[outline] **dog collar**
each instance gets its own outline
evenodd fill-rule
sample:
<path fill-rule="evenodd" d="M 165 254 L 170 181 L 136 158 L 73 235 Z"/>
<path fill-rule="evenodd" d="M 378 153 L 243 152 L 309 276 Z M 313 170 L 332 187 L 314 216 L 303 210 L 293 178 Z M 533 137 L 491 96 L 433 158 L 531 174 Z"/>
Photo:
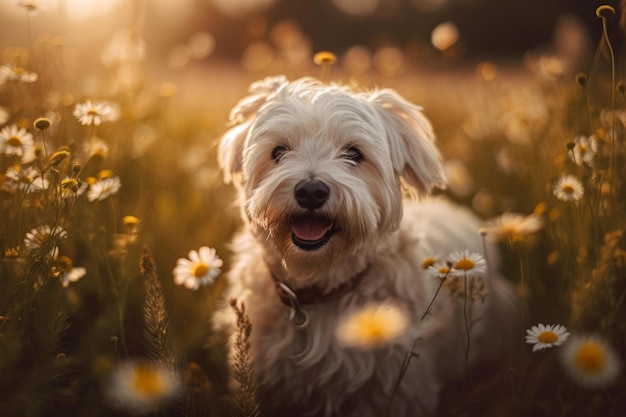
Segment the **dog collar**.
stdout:
<path fill-rule="evenodd" d="M 325 292 L 315 287 L 306 287 L 297 289 L 293 289 L 283 282 L 279 280 L 272 274 L 279 299 L 284 305 L 290 308 L 290 319 L 295 326 L 302 329 L 308 325 L 308 315 L 306 311 L 302 309 L 303 306 L 323 303 L 340 297 L 349 292 L 356 287 L 363 277 L 368 268 L 366 268 L 329 292 Z"/>

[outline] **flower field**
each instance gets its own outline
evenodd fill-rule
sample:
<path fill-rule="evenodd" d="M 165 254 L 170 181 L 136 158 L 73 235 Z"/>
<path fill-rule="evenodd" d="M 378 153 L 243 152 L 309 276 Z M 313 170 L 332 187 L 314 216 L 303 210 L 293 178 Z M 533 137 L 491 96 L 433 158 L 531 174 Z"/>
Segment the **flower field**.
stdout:
<path fill-rule="evenodd" d="M 449 182 L 448 189 L 436 191 L 469 208 L 485 220 L 480 234 L 499 243 L 503 275 L 515 284 L 522 312 L 517 360 L 489 381 L 474 385 L 465 381 L 444 390 L 441 416 L 623 416 L 626 409 L 626 64 L 607 28 L 620 28 L 622 11 L 604 5 L 597 9 L 597 32 L 603 34 L 591 57 L 576 67 L 570 54 L 529 53 L 516 59 L 456 62 L 456 34 L 442 27 L 428 48 L 358 46 L 319 56 L 306 41 L 306 34 L 290 21 L 275 29 L 283 35 L 251 44 L 238 60 L 211 57 L 214 39 L 207 31 L 194 34 L 161 56 L 156 43 L 142 37 L 142 8 L 128 9 L 124 25 L 88 40 L 69 35 L 47 20 L 60 19 L 55 10 L 41 10 L 35 1 L 10 4 L 22 21 L 19 34 L 0 40 L 0 408 L 4 416 L 197 416 L 248 415 L 257 413 L 246 343 L 250 330 L 244 306 L 232 305 L 239 324 L 237 365 L 230 371 L 226 357 L 225 336 L 211 329 L 211 318 L 223 290 L 232 255 L 230 240 L 241 224 L 231 187 L 224 184 L 217 163 L 217 146 L 233 105 L 246 94 L 249 83 L 269 75 L 284 74 L 291 79 L 309 75 L 330 82 L 389 87 L 422 106 L 437 135 Z M 406 320 L 421 320 L 381 304 L 345 320 L 337 334 L 348 347 L 361 343 L 373 349 L 400 334 Z M 480 255 L 461 252 L 420 260 L 442 287 L 463 302 L 479 302 L 488 295 L 479 280 L 467 280 L 467 271 L 487 268 Z"/>

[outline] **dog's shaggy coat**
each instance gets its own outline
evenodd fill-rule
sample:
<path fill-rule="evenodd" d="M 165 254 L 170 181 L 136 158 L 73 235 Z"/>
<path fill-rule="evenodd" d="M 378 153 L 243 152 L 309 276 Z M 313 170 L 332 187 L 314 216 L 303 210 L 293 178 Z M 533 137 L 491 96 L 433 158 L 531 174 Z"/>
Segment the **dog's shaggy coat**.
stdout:
<path fill-rule="evenodd" d="M 228 275 L 229 285 L 226 297 L 244 303 L 252 324 L 251 351 L 260 395 L 266 414 L 367 416 L 382 415 L 405 416 L 430 415 L 437 410 L 440 390 L 447 381 L 462 378 L 468 366 L 498 358 L 505 347 L 514 311 L 514 296 L 508 284 L 496 274 L 496 251 L 486 250 L 478 231 L 481 223 L 470 213 L 439 199 L 403 199 L 403 191 L 410 190 L 415 198 L 427 195 L 433 187 L 446 185 L 432 129 L 420 108 L 404 100 L 394 90 L 359 91 L 306 78 L 290 82 L 283 77 L 274 77 L 252 84 L 249 95 L 232 108 L 230 128 L 220 141 L 219 160 L 226 181 L 236 186 L 245 227 L 232 244 L 237 256 Z M 338 342 L 335 331 L 342 317 L 374 302 L 392 302 L 408 314 L 411 326 L 404 336 L 374 348 L 347 347 Z M 441 282 L 421 265 L 427 257 L 443 259 L 457 249 L 483 254 L 489 262 L 488 272 L 482 277 L 487 294 L 483 302 L 455 298 L 441 289 L 424 320 L 420 320 Z M 309 321 L 300 327 L 290 319 L 290 309 L 276 290 L 278 282 L 296 291 L 303 289 L 318 294 L 312 303 L 301 306 Z M 415 353 L 394 397 L 390 402 L 404 360 L 416 339 Z M 469 356 L 466 364 L 467 338 L 465 320 L 470 321 Z M 223 324 L 233 318 L 226 310 L 219 317 Z"/>

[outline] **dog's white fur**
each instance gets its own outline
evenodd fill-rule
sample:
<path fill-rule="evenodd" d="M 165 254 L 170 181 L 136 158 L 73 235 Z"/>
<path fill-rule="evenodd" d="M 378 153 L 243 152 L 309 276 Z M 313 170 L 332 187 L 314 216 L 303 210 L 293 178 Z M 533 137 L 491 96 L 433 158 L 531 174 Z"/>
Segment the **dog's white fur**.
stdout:
<path fill-rule="evenodd" d="M 431 126 L 418 107 L 409 103 L 392 90 L 360 91 L 307 78 L 289 82 L 283 77 L 272 77 L 252 84 L 249 96 L 241 100 L 231 111 L 231 128 L 223 135 L 218 158 L 226 181 L 236 185 L 245 228 L 232 244 L 237 255 L 229 279 L 228 297 L 244 303 L 252 324 L 251 345 L 260 396 L 266 410 L 287 410 L 293 415 L 349 415 L 365 417 L 384 413 L 403 361 L 414 339 L 418 338 L 416 353 L 391 405 L 391 416 L 429 415 L 437 409 L 440 390 L 445 383 L 464 374 L 466 338 L 463 303 L 441 290 L 430 312 L 420 324 L 420 318 L 434 295 L 440 281 L 422 268 L 424 258 L 447 255 L 456 249 L 482 253 L 484 246 L 478 232 L 481 223 L 471 213 L 439 199 L 403 200 L 403 188 L 423 197 L 435 186 L 444 186 L 445 179 Z M 515 310 L 513 291 L 497 274 L 492 261 L 486 278 L 487 300 L 483 303 L 468 303 L 468 316 L 472 319 L 469 365 L 499 357 Z M 372 349 L 343 347 L 336 339 L 335 330 L 341 317 L 372 302 L 392 301 L 410 315 L 412 327 L 405 337 L 383 347 Z M 324 246 L 315 250 L 302 250 L 292 239 L 292 219 L 306 211 L 294 198 L 295 185 L 306 178 L 324 182 L 331 190 L 326 204 L 315 210 L 333 220 L 334 233 Z M 280 301 L 275 289 L 275 279 L 295 288 L 315 287 L 328 293 L 361 272 L 363 278 L 345 294 L 304 308 L 311 322 L 301 330 L 289 320 L 289 309 Z M 362 161 L 352 159 L 351 146 L 363 154 Z M 486 259 L 495 261 L 495 251 L 487 250 Z M 282 146 L 279 158 L 272 158 L 273 149 Z M 220 320 L 229 321 L 227 311 Z"/>

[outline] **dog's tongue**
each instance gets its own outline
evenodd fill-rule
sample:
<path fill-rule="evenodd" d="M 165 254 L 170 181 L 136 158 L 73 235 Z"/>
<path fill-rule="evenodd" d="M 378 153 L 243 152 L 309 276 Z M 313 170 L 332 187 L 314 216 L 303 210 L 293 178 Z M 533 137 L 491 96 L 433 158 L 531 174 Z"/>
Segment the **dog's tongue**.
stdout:
<path fill-rule="evenodd" d="M 312 215 L 306 215 L 295 218 L 292 224 L 292 231 L 297 239 L 304 241 L 316 241 L 322 238 L 328 231 L 331 228 L 332 224 L 331 220 L 325 217 L 321 217 Z"/>

